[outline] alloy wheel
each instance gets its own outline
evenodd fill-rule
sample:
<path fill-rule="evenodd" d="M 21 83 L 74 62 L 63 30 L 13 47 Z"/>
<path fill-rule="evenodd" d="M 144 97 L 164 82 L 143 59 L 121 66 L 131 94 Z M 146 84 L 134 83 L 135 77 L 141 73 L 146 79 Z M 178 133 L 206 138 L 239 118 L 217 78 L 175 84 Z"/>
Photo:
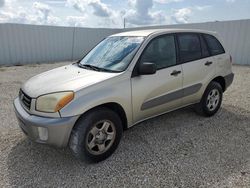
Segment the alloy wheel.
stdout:
<path fill-rule="evenodd" d="M 108 120 L 104 120 L 97 122 L 90 130 L 87 136 L 86 142 L 88 151 L 92 154 L 95 155 L 99 155 L 105 152 L 111 147 L 114 142 L 116 134 L 116 130 L 114 125 L 113 122 L 112 122 Z"/>
<path fill-rule="evenodd" d="M 219 89 L 214 89 L 210 91 L 208 95 L 206 105 L 209 111 L 214 111 L 217 107 L 220 101 L 220 94 L 218 90 Z"/>

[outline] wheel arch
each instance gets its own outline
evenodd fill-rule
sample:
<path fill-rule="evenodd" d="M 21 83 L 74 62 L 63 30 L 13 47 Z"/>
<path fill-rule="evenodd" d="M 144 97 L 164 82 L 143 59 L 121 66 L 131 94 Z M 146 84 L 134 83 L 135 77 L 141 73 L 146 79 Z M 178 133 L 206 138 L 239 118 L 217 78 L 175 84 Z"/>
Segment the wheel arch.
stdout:
<path fill-rule="evenodd" d="M 89 112 L 94 110 L 98 108 L 103 108 L 101 107 L 107 108 L 113 111 L 118 114 L 118 115 L 121 119 L 123 128 L 125 131 L 128 127 L 128 123 L 127 116 L 125 111 L 121 105 L 115 102 L 106 102 L 108 103 L 104 103 L 91 108 L 86 111 L 82 114 L 80 115 L 78 119 L 79 119 L 84 115 Z M 75 125 L 73 128 L 74 129 Z"/>
<path fill-rule="evenodd" d="M 218 76 L 214 78 L 210 83 L 213 81 L 219 83 L 221 86 L 224 93 L 226 89 L 226 82 L 224 78 L 225 77 L 219 76 Z"/>

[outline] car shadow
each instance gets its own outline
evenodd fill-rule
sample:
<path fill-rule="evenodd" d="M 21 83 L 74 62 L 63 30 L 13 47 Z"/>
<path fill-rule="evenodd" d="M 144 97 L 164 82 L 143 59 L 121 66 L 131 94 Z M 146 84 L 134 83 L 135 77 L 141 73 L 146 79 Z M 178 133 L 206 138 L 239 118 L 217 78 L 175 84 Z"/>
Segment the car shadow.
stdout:
<path fill-rule="evenodd" d="M 249 151 L 245 151 L 250 145 L 250 131 L 248 127 L 250 120 L 249 111 L 233 106 L 227 105 L 223 105 L 223 107 L 214 117 L 206 118 L 198 116 L 189 108 L 178 110 L 141 123 L 131 128 L 124 132 L 124 136 L 118 149 L 111 157 L 104 161 L 96 164 L 90 164 L 76 160 L 71 154 L 69 149 L 58 149 L 51 147 L 34 143 L 27 139 L 23 139 L 12 148 L 7 160 L 9 182 L 11 186 L 30 186 L 34 187 L 39 186 L 47 187 L 62 186 L 109 186 L 113 187 L 132 184 L 132 185 L 144 183 L 156 183 L 175 186 L 188 186 L 195 187 L 221 181 L 231 176 L 232 174 L 241 172 L 245 163 L 249 162 Z"/>

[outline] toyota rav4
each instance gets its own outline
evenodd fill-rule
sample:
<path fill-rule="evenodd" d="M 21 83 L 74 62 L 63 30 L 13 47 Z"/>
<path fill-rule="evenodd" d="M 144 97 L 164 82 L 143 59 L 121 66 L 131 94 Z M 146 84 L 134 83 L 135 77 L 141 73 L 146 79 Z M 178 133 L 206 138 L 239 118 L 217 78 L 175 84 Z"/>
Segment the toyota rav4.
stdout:
<path fill-rule="evenodd" d="M 198 113 L 207 116 L 212 116 L 217 112 L 221 105 L 223 94 L 232 82 L 234 77 L 232 70 L 232 59 L 222 44 L 216 33 L 202 30 L 172 29 L 157 30 L 145 30 L 125 32 L 107 37 L 76 63 L 54 69 L 33 77 L 23 84 L 19 93 L 19 97 L 14 100 L 15 111 L 21 129 L 30 139 L 36 142 L 62 147 L 69 146 L 74 156 L 80 159 L 85 159 L 95 162 L 100 161 L 110 156 L 116 150 L 124 130 L 142 121 L 186 106 L 193 105 Z"/>

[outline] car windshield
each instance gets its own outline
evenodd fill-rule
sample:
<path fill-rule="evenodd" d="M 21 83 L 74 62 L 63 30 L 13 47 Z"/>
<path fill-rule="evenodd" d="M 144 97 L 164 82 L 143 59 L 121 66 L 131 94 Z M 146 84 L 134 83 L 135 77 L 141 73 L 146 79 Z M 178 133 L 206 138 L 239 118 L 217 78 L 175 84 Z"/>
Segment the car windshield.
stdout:
<path fill-rule="evenodd" d="M 95 70 L 105 71 L 116 72 L 121 72 L 125 70 L 127 68 L 131 61 L 133 57 L 139 48 L 144 39 L 144 37 L 121 36 L 113 36 L 105 39 L 101 42 L 93 49 L 79 62 L 79 66 L 89 68 Z"/>

